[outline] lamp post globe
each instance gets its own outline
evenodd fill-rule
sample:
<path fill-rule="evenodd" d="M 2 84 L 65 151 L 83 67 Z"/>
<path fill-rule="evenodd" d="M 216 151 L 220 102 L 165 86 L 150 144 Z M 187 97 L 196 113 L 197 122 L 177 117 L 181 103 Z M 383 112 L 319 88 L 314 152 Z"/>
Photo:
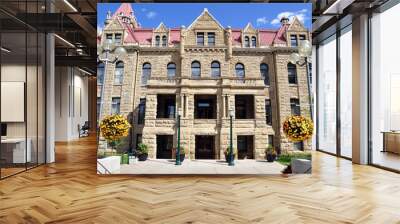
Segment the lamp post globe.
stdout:
<path fill-rule="evenodd" d="M 104 41 L 103 45 L 103 49 L 106 51 L 112 51 L 114 47 L 113 41 L 109 39 L 108 39 Z"/>
<path fill-rule="evenodd" d="M 312 48 L 312 46 L 309 40 L 302 40 L 301 42 L 300 40 L 299 47 L 298 51 L 300 56 L 303 57 L 307 57 L 311 56 Z"/>
<path fill-rule="evenodd" d="M 127 52 L 125 48 L 123 47 L 117 47 L 114 51 L 115 54 L 119 57 L 123 57 L 127 55 Z"/>
<path fill-rule="evenodd" d="M 300 61 L 300 55 L 297 53 L 292 53 L 289 57 L 290 64 L 291 63 L 295 65 Z"/>

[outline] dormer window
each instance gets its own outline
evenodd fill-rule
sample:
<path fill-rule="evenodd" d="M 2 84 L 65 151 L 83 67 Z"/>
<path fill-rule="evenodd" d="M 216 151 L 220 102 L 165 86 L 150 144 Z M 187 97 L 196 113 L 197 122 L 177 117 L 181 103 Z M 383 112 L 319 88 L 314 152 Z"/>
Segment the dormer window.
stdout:
<path fill-rule="evenodd" d="M 246 36 L 245 39 L 245 47 L 250 47 L 250 41 L 248 36 Z"/>
<path fill-rule="evenodd" d="M 251 39 L 252 45 L 252 47 L 256 47 L 256 38 L 254 35 Z"/>
<path fill-rule="evenodd" d="M 162 38 L 162 46 L 165 47 L 167 46 L 167 37 L 164 35 Z"/>
<path fill-rule="evenodd" d="M 122 34 L 118 33 L 116 33 L 115 36 L 115 43 L 117 44 L 121 44 Z"/>
<path fill-rule="evenodd" d="M 297 36 L 295 35 L 290 35 L 291 47 L 297 47 L 298 45 L 297 40 Z"/>
<path fill-rule="evenodd" d="M 210 33 L 212 32 L 208 33 L 208 46 L 215 46 L 215 33 L 214 32 Z"/>
<path fill-rule="evenodd" d="M 155 46 L 159 47 L 160 45 L 160 36 L 156 36 L 155 39 Z"/>
<path fill-rule="evenodd" d="M 204 46 L 204 34 L 203 32 L 199 32 L 198 34 L 197 32 L 197 46 Z"/>
<path fill-rule="evenodd" d="M 113 39 L 113 35 L 111 34 L 106 34 L 106 39 L 108 40 L 112 40 Z"/>

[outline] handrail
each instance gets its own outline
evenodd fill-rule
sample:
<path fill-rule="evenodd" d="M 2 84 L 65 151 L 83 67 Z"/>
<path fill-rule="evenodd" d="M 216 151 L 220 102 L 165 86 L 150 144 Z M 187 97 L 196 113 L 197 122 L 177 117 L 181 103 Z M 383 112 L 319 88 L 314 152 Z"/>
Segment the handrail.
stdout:
<path fill-rule="evenodd" d="M 105 173 L 98 172 L 100 171 L 97 169 L 97 173 L 100 174 L 112 174 L 104 165 L 97 160 L 97 164 L 98 164 L 104 169 Z"/>

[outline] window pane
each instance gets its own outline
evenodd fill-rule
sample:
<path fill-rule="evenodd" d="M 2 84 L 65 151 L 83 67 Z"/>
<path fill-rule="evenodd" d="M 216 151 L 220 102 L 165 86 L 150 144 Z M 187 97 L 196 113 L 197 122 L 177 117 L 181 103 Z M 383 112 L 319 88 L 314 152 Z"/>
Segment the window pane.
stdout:
<path fill-rule="evenodd" d="M 245 47 L 250 47 L 250 43 L 249 38 L 247 35 L 245 38 Z"/>
<path fill-rule="evenodd" d="M 293 115 L 301 115 L 300 106 L 299 99 L 290 99 L 291 113 Z"/>
<path fill-rule="evenodd" d="M 116 44 L 120 44 L 121 43 L 121 39 L 122 35 L 117 33 L 116 35 L 115 33 L 115 42 Z"/>
<path fill-rule="evenodd" d="M 341 132 L 341 145 L 340 149 L 341 151 L 341 155 L 352 158 L 352 39 L 351 26 L 349 30 L 342 34 L 340 38 L 340 70 L 341 68 L 340 77 L 340 110 Z"/>
<path fill-rule="evenodd" d="M 114 114 L 120 114 L 120 98 L 118 97 L 114 97 L 116 98 L 112 98 L 112 109 L 111 113 Z"/>
<path fill-rule="evenodd" d="M 297 36 L 295 35 L 290 35 L 291 42 L 291 46 L 293 47 L 297 47 L 298 43 L 297 45 Z"/>
<path fill-rule="evenodd" d="M 252 37 L 252 47 L 256 47 L 256 37 Z"/>
<path fill-rule="evenodd" d="M 288 80 L 289 84 L 297 84 L 297 74 L 296 65 L 294 65 L 290 63 L 287 65 L 288 73 Z"/>
<path fill-rule="evenodd" d="M 115 71 L 114 84 L 117 85 L 122 85 L 123 81 L 124 66 L 123 62 L 118 62 L 116 65 Z"/>
<path fill-rule="evenodd" d="M 370 100 L 371 108 L 371 118 L 372 152 L 372 163 L 397 170 L 400 170 L 400 154 L 398 154 L 400 147 L 400 102 L 399 98 L 400 94 L 400 74 L 399 59 L 398 55 L 400 51 L 400 46 L 398 42 L 399 33 L 397 28 L 400 20 L 400 3 L 383 12 L 373 16 L 371 21 L 372 45 L 371 63 L 372 67 L 371 78 L 371 96 Z M 384 134 L 381 132 L 389 132 Z"/>
<path fill-rule="evenodd" d="M 160 36 L 156 36 L 155 41 L 155 46 L 160 46 Z"/>
<path fill-rule="evenodd" d="M 199 78 L 201 75 L 201 70 L 200 63 L 198 62 L 193 62 L 191 67 L 192 77 L 195 78 Z"/>
<path fill-rule="evenodd" d="M 165 47 L 167 46 L 167 38 L 168 37 L 164 36 L 162 38 L 162 46 Z"/>
<path fill-rule="evenodd" d="M 319 119 L 318 126 L 318 135 L 319 149 L 322 150 L 333 153 L 336 153 L 336 83 L 336 36 L 334 35 L 329 39 L 325 42 L 321 43 L 318 49 L 318 77 L 319 82 L 318 87 L 318 105 L 319 108 L 317 118 Z"/>
<path fill-rule="evenodd" d="M 265 102 L 265 108 L 266 118 L 266 122 L 268 125 L 272 125 L 272 110 L 271 101 L 270 99 L 266 99 Z"/>
<path fill-rule="evenodd" d="M 145 112 L 146 100 L 147 99 L 143 98 L 141 99 L 140 100 L 139 106 L 138 117 L 138 124 L 144 124 Z"/>
<path fill-rule="evenodd" d="M 208 33 L 208 45 L 210 46 L 214 46 L 215 44 L 215 33 Z"/>
<path fill-rule="evenodd" d="M 236 72 L 236 76 L 239 78 L 243 79 L 245 76 L 245 72 L 243 64 L 237 63 L 239 64 L 236 64 L 235 68 Z"/>
<path fill-rule="evenodd" d="M 151 75 L 151 65 L 149 63 L 145 63 L 143 64 L 142 73 L 142 84 L 145 85 L 147 84 L 147 82 Z"/>
<path fill-rule="evenodd" d="M 103 85 L 104 81 L 104 65 L 103 63 L 99 63 L 98 65 L 97 72 L 97 84 L 99 85 Z"/>
<path fill-rule="evenodd" d="M 214 77 L 220 77 L 220 66 L 219 62 L 212 62 L 211 67 L 211 76 Z"/>
<path fill-rule="evenodd" d="M 176 65 L 173 63 L 169 63 L 167 66 L 167 76 L 170 78 L 175 77 L 176 73 Z"/>
<path fill-rule="evenodd" d="M 268 65 L 266 64 L 261 64 L 260 66 L 260 70 L 261 76 L 264 80 L 264 84 L 268 86 L 269 84 L 270 86 L 270 83 L 268 71 Z"/>
<path fill-rule="evenodd" d="M 202 33 L 197 33 L 197 45 L 202 46 L 204 45 L 204 33 L 200 32 Z"/>

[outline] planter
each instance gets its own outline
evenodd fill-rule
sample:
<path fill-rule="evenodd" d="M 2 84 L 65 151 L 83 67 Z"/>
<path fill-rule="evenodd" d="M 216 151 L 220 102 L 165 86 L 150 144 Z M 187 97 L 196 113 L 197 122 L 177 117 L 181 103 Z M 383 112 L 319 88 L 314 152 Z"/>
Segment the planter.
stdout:
<path fill-rule="evenodd" d="M 121 156 L 112 156 L 108 157 L 96 160 L 98 161 L 97 166 L 97 171 L 101 174 L 109 174 L 109 172 L 112 173 L 116 171 L 120 170 L 121 164 Z"/>
<path fill-rule="evenodd" d="M 230 163 L 231 161 L 229 154 L 225 154 L 225 158 L 227 163 Z M 232 156 L 234 161 L 236 155 L 234 153 Z"/>
<path fill-rule="evenodd" d="M 276 158 L 276 155 L 271 154 L 267 154 L 266 157 L 267 162 L 274 162 Z"/>
<path fill-rule="evenodd" d="M 138 160 L 141 161 L 146 161 L 148 157 L 148 154 L 139 154 L 138 156 Z"/>
<path fill-rule="evenodd" d="M 181 154 L 180 157 L 180 162 L 183 162 L 185 158 L 185 154 Z"/>

